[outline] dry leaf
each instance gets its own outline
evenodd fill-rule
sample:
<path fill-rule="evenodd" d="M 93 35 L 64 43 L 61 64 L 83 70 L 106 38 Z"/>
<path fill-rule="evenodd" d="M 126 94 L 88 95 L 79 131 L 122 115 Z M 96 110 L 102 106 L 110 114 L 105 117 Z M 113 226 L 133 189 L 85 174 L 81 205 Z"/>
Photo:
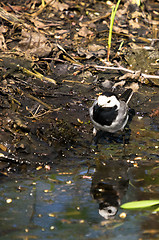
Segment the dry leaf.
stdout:
<path fill-rule="evenodd" d="M 88 49 L 83 48 L 79 48 L 78 50 L 78 54 L 81 56 L 85 56 L 86 59 L 89 59 L 94 56 L 98 57 L 102 57 L 106 55 L 106 51 L 105 47 L 101 46 L 103 45 L 89 44 L 88 47 Z"/>
<path fill-rule="evenodd" d="M 88 27 L 86 27 L 85 26 L 81 28 L 78 33 L 79 36 L 86 37 L 89 35 L 92 35 L 94 33 L 86 28 Z"/>
<path fill-rule="evenodd" d="M 56 1 L 52 1 L 49 5 L 51 5 L 57 13 L 57 11 L 60 11 L 67 10 L 69 7 L 69 5 L 65 3 L 62 3 L 57 0 Z M 51 1 L 49 0 L 45 0 L 46 3 L 49 3 Z"/>
<path fill-rule="evenodd" d="M 123 87 L 125 85 L 126 81 L 125 80 L 121 80 L 123 81 L 118 82 L 113 85 L 113 89 L 114 89 L 118 86 Z"/>
<path fill-rule="evenodd" d="M 140 77 L 141 73 L 141 71 L 137 71 L 134 73 L 127 73 L 120 77 L 119 80 L 123 80 L 128 78 L 131 79 L 136 80 Z"/>
<path fill-rule="evenodd" d="M 129 34 L 129 33 L 128 29 L 124 29 L 116 26 L 113 26 L 113 31 L 118 32 L 116 33 L 120 33 Z"/>
<path fill-rule="evenodd" d="M 130 84 L 129 88 L 130 88 L 134 91 L 132 92 L 137 92 L 139 88 L 139 84 L 134 82 Z"/>
<path fill-rule="evenodd" d="M 159 108 L 157 109 L 153 109 L 151 114 L 148 116 L 152 117 L 159 116 Z"/>
<path fill-rule="evenodd" d="M 52 47 L 45 36 L 46 35 L 36 32 L 28 32 L 23 29 L 22 32 L 22 40 L 21 40 L 16 48 L 16 50 L 24 52 L 29 56 L 30 55 L 34 55 L 38 57 L 41 57 L 48 56 L 52 49 Z"/>
<path fill-rule="evenodd" d="M 129 20 L 129 25 L 136 29 L 137 27 L 138 29 L 141 28 L 141 25 L 134 20 L 132 19 Z"/>
<path fill-rule="evenodd" d="M 42 22 L 38 20 L 40 19 L 37 18 L 35 19 L 33 19 L 33 21 L 34 25 L 38 28 L 44 28 L 46 25 Z M 30 18 L 30 20 L 31 20 L 31 19 Z"/>
<path fill-rule="evenodd" d="M 94 44 L 89 44 L 88 46 L 88 50 L 91 51 L 97 52 L 98 51 L 102 49 L 104 49 L 104 47 L 100 45 Z"/>

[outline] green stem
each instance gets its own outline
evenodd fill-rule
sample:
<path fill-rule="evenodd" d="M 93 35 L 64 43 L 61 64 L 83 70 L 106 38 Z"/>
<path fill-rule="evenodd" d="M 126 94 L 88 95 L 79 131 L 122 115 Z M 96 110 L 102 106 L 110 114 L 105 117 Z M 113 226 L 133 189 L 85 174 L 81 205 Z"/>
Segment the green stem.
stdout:
<path fill-rule="evenodd" d="M 121 0 L 118 0 L 118 1 L 115 7 L 113 6 L 111 15 L 110 26 L 109 32 L 108 43 L 108 48 L 107 57 L 107 61 L 109 61 L 110 50 L 111 46 L 112 33 L 113 27 L 115 16 Z"/>

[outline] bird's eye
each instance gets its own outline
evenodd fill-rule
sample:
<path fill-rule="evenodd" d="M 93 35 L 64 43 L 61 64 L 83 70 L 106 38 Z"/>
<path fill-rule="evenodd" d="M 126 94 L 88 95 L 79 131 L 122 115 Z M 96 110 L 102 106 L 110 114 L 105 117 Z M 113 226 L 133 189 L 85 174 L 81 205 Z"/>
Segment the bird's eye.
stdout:
<path fill-rule="evenodd" d="M 109 99 L 107 103 L 110 103 L 111 101 Z"/>

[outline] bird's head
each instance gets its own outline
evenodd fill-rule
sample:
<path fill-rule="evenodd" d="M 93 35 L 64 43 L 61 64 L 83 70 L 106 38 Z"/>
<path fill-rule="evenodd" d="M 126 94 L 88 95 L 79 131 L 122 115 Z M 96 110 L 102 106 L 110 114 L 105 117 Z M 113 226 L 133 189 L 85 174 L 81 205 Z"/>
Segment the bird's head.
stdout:
<path fill-rule="evenodd" d="M 105 108 L 110 107 L 110 108 L 116 106 L 117 106 L 117 109 L 119 109 L 120 105 L 120 103 L 116 96 L 114 95 L 108 96 L 104 95 L 100 95 L 97 100 L 98 106 Z"/>

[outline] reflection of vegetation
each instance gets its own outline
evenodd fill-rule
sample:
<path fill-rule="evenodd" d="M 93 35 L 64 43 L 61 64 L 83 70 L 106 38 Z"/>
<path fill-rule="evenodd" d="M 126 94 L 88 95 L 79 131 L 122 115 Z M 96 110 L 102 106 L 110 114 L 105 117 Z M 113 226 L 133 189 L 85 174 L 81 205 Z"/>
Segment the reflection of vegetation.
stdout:
<path fill-rule="evenodd" d="M 116 13 L 117 10 L 120 3 L 120 0 L 118 0 L 117 4 L 116 5 L 116 6 L 117 7 L 113 6 L 111 15 L 110 26 L 109 32 L 108 43 L 107 60 L 109 61 L 110 50 L 111 46 L 112 32 L 114 20 Z"/>
<path fill-rule="evenodd" d="M 159 200 L 142 200 L 140 201 L 134 201 L 126 203 L 121 205 L 121 208 L 135 210 L 139 209 L 150 210 L 155 211 L 159 211 Z"/>

